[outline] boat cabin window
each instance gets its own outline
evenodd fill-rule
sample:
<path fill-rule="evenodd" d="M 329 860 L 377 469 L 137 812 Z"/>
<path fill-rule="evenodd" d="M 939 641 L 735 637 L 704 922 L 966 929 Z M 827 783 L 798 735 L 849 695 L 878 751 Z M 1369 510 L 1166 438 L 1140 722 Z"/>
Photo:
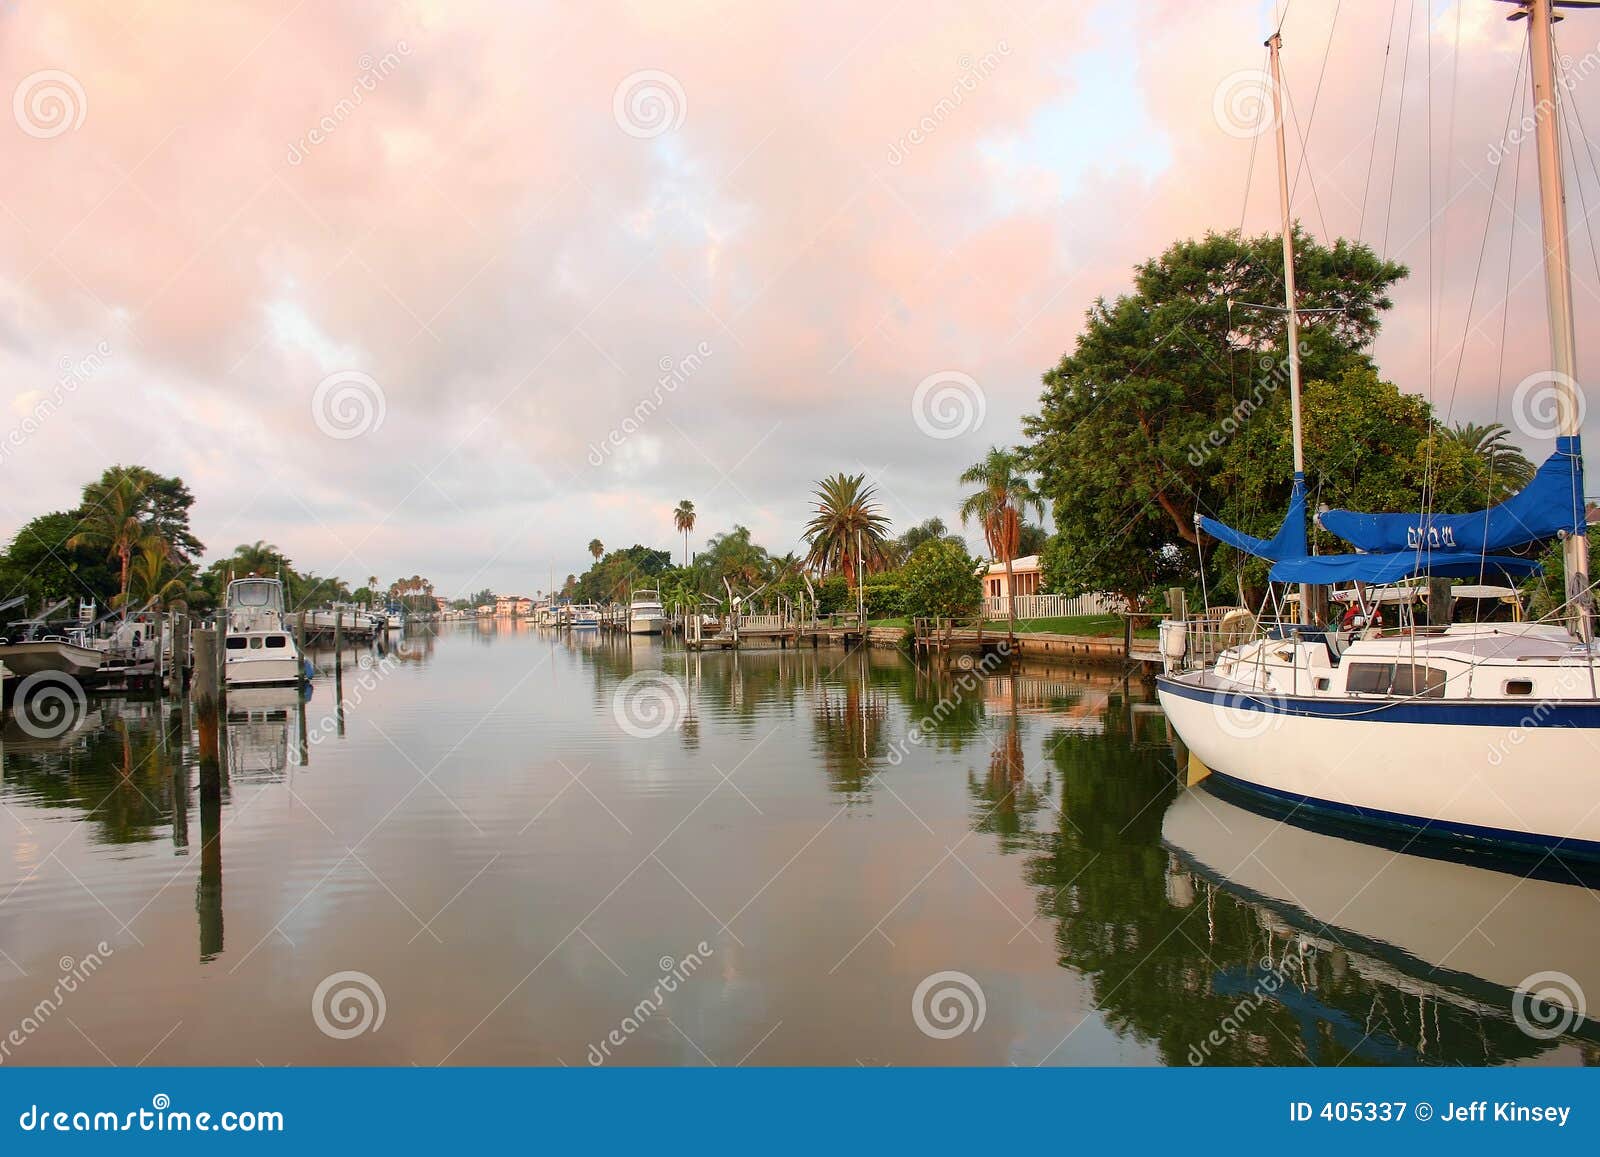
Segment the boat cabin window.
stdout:
<path fill-rule="evenodd" d="M 266 646 L 270 649 L 280 649 L 286 647 L 286 637 L 281 635 L 271 635 L 266 638 Z"/>
<path fill-rule="evenodd" d="M 246 641 L 244 637 L 240 636 L 231 636 L 226 639 L 226 649 L 244 649 L 246 646 Z"/>
<path fill-rule="evenodd" d="M 1347 677 L 1346 690 L 1353 693 L 1380 694 L 1388 693 L 1392 682 L 1393 664 L 1354 663 L 1350 666 Z"/>
<path fill-rule="evenodd" d="M 1504 687 L 1504 693 L 1508 696 L 1527 696 L 1532 694 L 1533 684 L 1531 680 L 1523 679 L 1506 680 Z"/>
<path fill-rule="evenodd" d="M 1446 676 L 1445 670 L 1422 665 L 1381 663 L 1353 663 L 1347 675 L 1346 692 L 1366 694 L 1388 694 L 1440 698 L 1444 695 Z"/>

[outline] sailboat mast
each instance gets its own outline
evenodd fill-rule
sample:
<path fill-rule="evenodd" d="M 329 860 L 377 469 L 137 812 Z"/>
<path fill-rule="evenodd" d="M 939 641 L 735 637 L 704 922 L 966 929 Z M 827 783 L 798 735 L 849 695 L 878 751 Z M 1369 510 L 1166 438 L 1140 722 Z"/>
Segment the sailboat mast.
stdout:
<path fill-rule="evenodd" d="M 1529 20 L 1531 70 L 1535 108 L 1537 157 L 1541 206 L 1541 223 L 1553 377 L 1557 401 L 1559 432 L 1564 437 L 1578 437 L 1581 411 L 1577 390 L 1576 348 L 1562 168 L 1557 121 L 1557 94 L 1555 85 L 1552 0 L 1528 0 L 1525 7 Z M 1576 615 L 1579 636 L 1587 643 L 1592 637 L 1588 591 L 1588 550 L 1586 533 L 1582 529 L 1564 539 L 1565 598 Z"/>
<path fill-rule="evenodd" d="M 1298 325 L 1292 227 L 1280 66 L 1281 34 L 1275 31 L 1265 44 L 1269 48 L 1271 90 L 1275 129 L 1283 255 L 1287 328 L 1287 362 L 1289 378 L 1294 477 L 1296 484 L 1304 482 L 1304 465 Z M 1312 585 L 1303 583 L 1300 587 L 1299 617 L 1302 624 L 1311 622 Z"/>

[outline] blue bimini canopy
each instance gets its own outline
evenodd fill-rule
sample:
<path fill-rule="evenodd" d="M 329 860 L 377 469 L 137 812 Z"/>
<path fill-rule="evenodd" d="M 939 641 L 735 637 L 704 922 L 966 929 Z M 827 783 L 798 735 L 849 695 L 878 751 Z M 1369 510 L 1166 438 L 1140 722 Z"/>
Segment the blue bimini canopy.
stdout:
<path fill-rule="evenodd" d="M 1389 553 L 1326 555 L 1278 560 L 1269 571 L 1271 581 L 1326 585 L 1355 581 L 1377 584 L 1390 584 L 1421 575 L 1442 578 L 1479 578 L 1511 583 L 1541 571 L 1538 562 L 1530 559 L 1459 552 L 1431 552 L 1411 550 Z"/>
<path fill-rule="evenodd" d="M 1556 451 L 1541 465 L 1525 488 L 1496 506 L 1468 514 L 1433 514 L 1411 513 L 1367 514 L 1344 510 L 1327 510 L 1318 517 L 1319 525 L 1365 552 L 1413 552 L 1420 550 L 1477 555 L 1512 550 L 1554 538 L 1563 533 L 1578 533 L 1585 529 L 1581 448 L 1578 437 L 1558 437 Z"/>
<path fill-rule="evenodd" d="M 1197 516 L 1196 521 L 1200 528 L 1221 542 L 1255 556 L 1274 561 L 1305 557 L 1309 554 L 1306 526 L 1306 489 L 1303 473 L 1295 473 L 1288 511 L 1274 538 L 1263 539 L 1242 533 L 1219 521 L 1203 515 Z"/>

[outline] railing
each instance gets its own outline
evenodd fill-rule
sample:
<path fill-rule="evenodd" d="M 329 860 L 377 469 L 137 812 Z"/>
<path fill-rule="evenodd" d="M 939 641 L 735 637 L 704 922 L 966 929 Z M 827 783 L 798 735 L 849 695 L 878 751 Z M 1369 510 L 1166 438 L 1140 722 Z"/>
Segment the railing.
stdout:
<path fill-rule="evenodd" d="M 1019 595 L 1014 598 L 1016 619 L 1056 618 L 1119 613 L 1124 609 L 1124 602 L 1119 596 L 1094 593 L 1069 597 L 1050 594 Z M 1008 600 L 1004 597 L 989 596 L 985 600 L 985 615 L 992 620 L 1006 617 Z"/>
<path fill-rule="evenodd" d="M 1183 619 L 1183 653 L 1175 654 L 1171 636 L 1179 620 L 1167 619 L 1162 621 L 1159 647 L 1170 671 L 1192 670 L 1211 665 L 1222 651 L 1249 641 L 1258 635 L 1260 628 L 1255 616 L 1245 608 L 1212 607 L 1208 616 Z"/>

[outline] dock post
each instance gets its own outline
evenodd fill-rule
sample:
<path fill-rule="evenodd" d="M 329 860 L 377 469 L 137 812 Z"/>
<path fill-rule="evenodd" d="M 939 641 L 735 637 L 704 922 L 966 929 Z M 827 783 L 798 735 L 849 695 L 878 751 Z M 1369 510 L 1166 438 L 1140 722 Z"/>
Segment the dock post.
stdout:
<path fill-rule="evenodd" d="M 151 682 L 157 694 L 161 691 L 164 678 L 164 623 L 162 617 L 158 615 L 152 619 L 146 643 L 151 652 Z"/>
<path fill-rule="evenodd" d="M 195 664 L 191 682 L 191 691 L 197 718 L 201 844 L 199 881 L 196 892 L 196 907 L 199 920 L 199 953 L 202 961 L 212 960 L 223 951 L 221 854 L 221 766 L 219 745 L 218 691 L 222 681 L 219 674 L 217 637 L 223 635 L 220 630 L 203 629 L 195 633 Z"/>
<path fill-rule="evenodd" d="M 306 681 L 305 676 L 306 624 L 306 612 L 302 609 L 298 614 L 295 634 L 297 647 L 301 660 L 301 666 L 297 676 L 297 685 L 303 686 Z"/>
<path fill-rule="evenodd" d="M 1131 613 L 1125 613 L 1124 618 L 1123 656 L 1125 660 L 1131 660 L 1133 636 L 1133 622 Z"/>

